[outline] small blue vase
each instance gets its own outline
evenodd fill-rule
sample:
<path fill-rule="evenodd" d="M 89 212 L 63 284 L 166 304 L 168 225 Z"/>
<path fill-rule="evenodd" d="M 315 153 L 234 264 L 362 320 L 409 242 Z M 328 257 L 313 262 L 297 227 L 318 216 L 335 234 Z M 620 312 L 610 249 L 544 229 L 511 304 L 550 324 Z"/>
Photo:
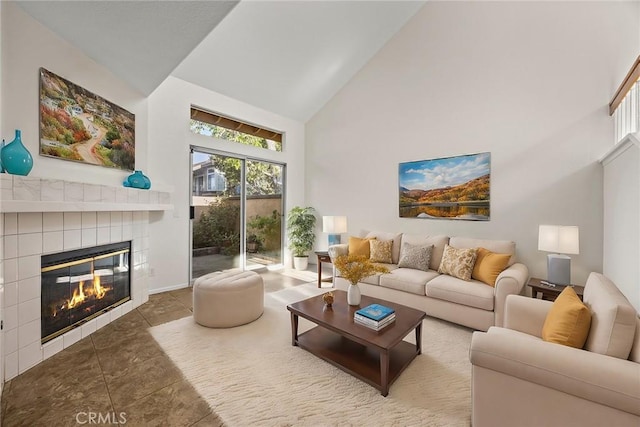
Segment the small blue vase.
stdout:
<path fill-rule="evenodd" d="M 144 185 L 143 189 L 150 189 L 151 187 L 151 182 L 149 178 L 145 175 L 143 174 Z"/>
<path fill-rule="evenodd" d="M 5 145 L 5 141 L 6 140 L 2 139 L 2 142 L 0 146 L 0 173 L 5 173 L 5 169 L 3 165 L 2 166 L 1 156 L 1 152 Z"/>
<path fill-rule="evenodd" d="M 22 143 L 20 130 L 15 130 L 15 139 L 1 149 L 0 156 L 0 160 L 7 173 L 19 175 L 27 176 L 33 167 L 33 159 L 26 147 Z"/>
<path fill-rule="evenodd" d="M 136 170 L 133 174 L 129 175 L 125 181 L 123 182 L 123 186 L 141 189 L 149 189 L 151 185 L 149 178 L 144 175 L 142 171 Z"/>

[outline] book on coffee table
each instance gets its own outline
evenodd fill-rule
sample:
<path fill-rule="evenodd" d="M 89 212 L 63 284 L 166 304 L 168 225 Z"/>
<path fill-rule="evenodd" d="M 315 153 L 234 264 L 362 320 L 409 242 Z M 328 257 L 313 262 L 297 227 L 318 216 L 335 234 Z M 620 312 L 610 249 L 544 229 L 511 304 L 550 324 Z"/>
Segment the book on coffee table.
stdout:
<path fill-rule="evenodd" d="M 372 304 L 367 306 L 356 311 L 355 314 L 371 319 L 375 321 L 379 321 L 385 318 L 396 311 L 392 308 L 388 307 L 378 304 Z"/>
<path fill-rule="evenodd" d="M 374 330 L 378 331 L 382 329 L 395 321 L 395 314 L 390 315 L 380 321 L 375 321 L 360 315 L 356 314 L 354 316 L 354 323 L 367 327 Z"/>

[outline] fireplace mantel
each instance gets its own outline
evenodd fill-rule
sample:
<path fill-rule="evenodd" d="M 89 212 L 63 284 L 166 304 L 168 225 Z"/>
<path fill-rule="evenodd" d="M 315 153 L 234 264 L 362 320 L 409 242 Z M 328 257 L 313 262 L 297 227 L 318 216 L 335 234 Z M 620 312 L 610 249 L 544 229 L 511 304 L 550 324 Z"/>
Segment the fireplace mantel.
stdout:
<path fill-rule="evenodd" d="M 0 245 L 4 250 L 0 252 L 0 284 L 4 297 L 4 329 L 0 335 L 4 335 L 4 376 L 0 381 L 11 379 L 82 339 L 148 301 L 149 269 L 149 226 L 151 213 L 172 210 L 172 195 L 169 191 L 146 190 L 52 179 L 0 174 Z M 41 258 L 46 255 L 124 241 L 131 241 L 131 267 L 130 293 L 131 299 L 43 344 L 41 340 Z"/>
<path fill-rule="evenodd" d="M 5 213 L 32 212 L 78 212 L 121 211 L 165 211 L 174 209 L 171 203 L 171 194 L 165 191 L 147 190 L 49 179 L 0 174 L 0 212 Z"/>

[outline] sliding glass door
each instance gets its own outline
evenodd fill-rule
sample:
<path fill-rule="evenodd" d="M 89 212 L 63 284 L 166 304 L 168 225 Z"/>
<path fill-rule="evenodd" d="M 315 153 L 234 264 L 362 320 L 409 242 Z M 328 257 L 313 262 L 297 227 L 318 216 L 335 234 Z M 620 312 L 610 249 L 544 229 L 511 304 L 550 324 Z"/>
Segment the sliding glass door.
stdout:
<path fill-rule="evenodd" d="M 246 199 L 246 268 L 256 268 L 282 264 L 283 222 L 283 165 L 256 160 L 247 160 L 245 177 Z"/>
<path fill-rule="evenodd" d="M 282 264 L 283 178 L 285 166 L 260 160 L 239 157 L 226 153 L 219 153 L 192 148 L 192 169 L 191 232 L 192 240 L 191 263 L 191 280 L 208 273 L 233 268 L 251 269 Z"/>

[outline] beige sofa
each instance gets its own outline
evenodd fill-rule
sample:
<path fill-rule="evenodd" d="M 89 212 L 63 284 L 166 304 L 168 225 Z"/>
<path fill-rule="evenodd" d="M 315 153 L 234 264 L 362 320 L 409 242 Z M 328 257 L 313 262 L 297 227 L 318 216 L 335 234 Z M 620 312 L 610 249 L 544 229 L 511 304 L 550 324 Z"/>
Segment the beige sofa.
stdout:
<path fill-rule="evenodd" d="M 474 332 L 471 345 L 470 358 L 472 365 L 472 423 L 473 427 L 496 426 L 640 426 L 640 322 L 636 311 L 612 282 L 600 274 L 592 273 L 585 286 L 584 301 L 591 311 L 591 325 L 584 349 L 578 349 L 541 340 L 542 327 L 552 302 L 517 296 L 508 296 L 504 327 L 491 327 L 487 333 Z"/>
<path fill-rule="evenodd" d="M 389 268 L 391 273 L 367 277 L 359 284 L 362 294 L 387 300 L 423 310 L 430 316 L 442 319 L 479 330 L 485 331 L 492 325 L 502 325 L 505 299 L 508 295 L 521 293 L 528 279 L 528 270 L 525 265 L 515 262 L 515 243 L 510 241 L 473 239 L 463 237 L 431 236 L 402 233 L 372 232 L 362 233 L 362 237 L 374 237 L 379 240 L 393 240 L 392 253 L 392 264 L 383 264 Z M 498 277 L 494 288 L 476 280 L 466 281 L 437 272 L 446 244 L 456 248 L 470 248 L 483 247 L 493 252 L 511 254 L 508 266 Z M 415 245 L 434 245 L 428 271 L 405 268 L 398 268 L 401 246 L 403 242 Z M 329 255 L 333 259 L 348 252 L 348 244 L 329 246 Z M 334 271 L 334 287 L 343 290 L 348 288 L 349 282 Z"/>

